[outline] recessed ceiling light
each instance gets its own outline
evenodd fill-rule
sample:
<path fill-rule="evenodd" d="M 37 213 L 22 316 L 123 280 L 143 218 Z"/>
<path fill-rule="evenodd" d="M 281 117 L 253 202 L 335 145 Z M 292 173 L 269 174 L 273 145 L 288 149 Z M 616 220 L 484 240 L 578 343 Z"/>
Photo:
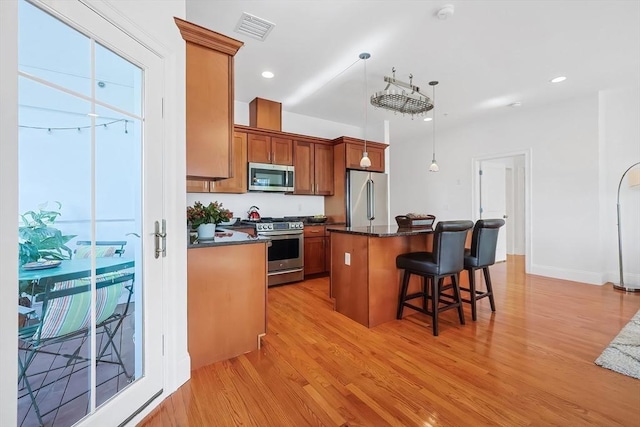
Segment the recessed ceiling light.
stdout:
<path fill-rule="evenodd" d="M 520 102 L 514 102 L 508 105 L 510 107 L 521 107 L 522 105 L 522 103 Z"/>
<path fill-rule="evenodd" d="M 274 73 L 269 71 L 266 71 L 262 72 L 262 77 L 269 79 L 273 78 L 274 77 Z"/>
<path fill-rule="evenodd" d="M 550 80 L 551 83 L 557 83 L 565 81 L 568 78 L 564 76 L 559 76 Z"/>
<path fill-rule="evenodd" d="M 426 122 L 434 120 L 431 118 L 433 117 L 425 117 L 423 120 Z"/>

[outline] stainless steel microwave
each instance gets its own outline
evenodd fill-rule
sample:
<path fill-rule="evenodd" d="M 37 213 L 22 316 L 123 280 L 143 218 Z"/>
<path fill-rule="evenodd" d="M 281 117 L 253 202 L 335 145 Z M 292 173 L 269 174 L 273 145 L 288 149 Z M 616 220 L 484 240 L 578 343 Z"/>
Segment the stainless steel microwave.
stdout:
<path fill-rule="evenodd" d="M 248 163 L 248 191 L 294 192 L 294 167 L 292 166 L 255 163 Z"/>

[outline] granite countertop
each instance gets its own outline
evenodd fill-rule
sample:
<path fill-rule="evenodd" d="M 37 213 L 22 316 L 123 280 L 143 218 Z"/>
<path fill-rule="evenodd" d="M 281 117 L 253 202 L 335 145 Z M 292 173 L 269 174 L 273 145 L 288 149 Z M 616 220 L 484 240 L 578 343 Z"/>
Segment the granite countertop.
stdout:
<path fill-rule="evenodd" d="M 423 228 L 401 228 L 394 224 L 392 225 L 364 226 L 356 227 L 344 227 L 337 226 L 327 227 L 327 231 L 341 233 L 367 236 L 374 237 L 390 237 L 407 236 L 421 234 L 428 234 L 434 232 L 433 228 L 429 227 Z"/>
<path fill-rule="evenodd" d="M 330 226 L 341 225 L 345 225 L 345 223 L 343 222 L 335 222 L 325 221 L 327 222 L 320 223 L 304 222 L 304 226 L 306 227 L 321 226 Z"/>
<path fill-rule="evenodd" d="M 193 243 L 188 243 L 188 249 L 207 247 L 212 247 L 230 245 L 250 244 L 259 243 L 268 243 L 270 239 L 264 236 L 254 236 L 243 232 L 235 231 L 230 228 L 223 228 L 221 227 L 216 229 L 216 235 L 214 241 L 199 241 L 197 240 Z"/>

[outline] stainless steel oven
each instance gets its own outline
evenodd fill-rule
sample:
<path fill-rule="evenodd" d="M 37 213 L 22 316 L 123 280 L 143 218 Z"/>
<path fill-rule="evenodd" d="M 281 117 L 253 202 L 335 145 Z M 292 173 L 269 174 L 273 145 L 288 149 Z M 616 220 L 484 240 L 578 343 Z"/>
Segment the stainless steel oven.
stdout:
<path fill-rule="evenodd" d="M 304 244 L 303 223 L 298 221 L 292 222 L 282 222 L 269 220 L 255 224 L 257 234 L 271 238 L 271 244 L 268 248 L 268 286 L 304 280 Z"/>

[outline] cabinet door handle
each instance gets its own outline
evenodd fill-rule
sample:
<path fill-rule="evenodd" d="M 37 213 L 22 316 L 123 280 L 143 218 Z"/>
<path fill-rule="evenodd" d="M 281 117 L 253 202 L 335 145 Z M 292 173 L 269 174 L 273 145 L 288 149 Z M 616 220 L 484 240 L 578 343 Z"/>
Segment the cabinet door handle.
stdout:
<path fill-rule="evenodd" d="M 271 152 L 268 152 L 268 161 L 271 162 Z"/>

